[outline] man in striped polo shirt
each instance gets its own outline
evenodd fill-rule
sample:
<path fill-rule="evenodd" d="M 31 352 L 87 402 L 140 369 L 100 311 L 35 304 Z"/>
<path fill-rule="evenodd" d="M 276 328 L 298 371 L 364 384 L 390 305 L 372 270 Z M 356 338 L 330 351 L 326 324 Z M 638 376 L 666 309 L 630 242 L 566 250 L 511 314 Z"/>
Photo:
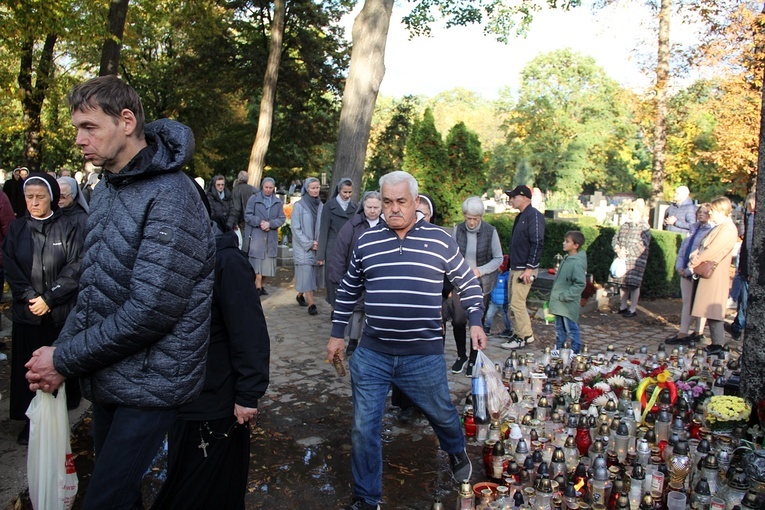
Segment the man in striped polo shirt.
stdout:
<path fill-rule="evenodd" d="M 417 182 L 409 173 L 397 171 L 382 176 L 380 182 L 385 222 L 366 231 L 357 242 L 348 269 L 338 290 L 332 330 L 327 349 L 329 360 L 344 353 L 344 332 L 355 303 L 363 292 L 366 318 L 362 337 L 350 361 L 354 410 L 352 465 L 354 480 L 354 503 L 344 508 L 352 510 L 379 509 L 378 503 L 382 496 L 382 453 L 381 430 L 386 398 L 392 383 L 399 387 L 426 416 L 439 439 L 441 448 L 448 453 L 453 474 L 457 481 L 470 479 L 472 467 L 465 450 L 465 440 L 457 411 L 450 398 L 444 358 L 441 310 L 444 275 L 452 282 L 468 315 L 471 340 L 475 349 L 483 350 L 488 342 L 481 323 L 484 307 L 480 284 L 459 251 L 455 240 L 444 230 L 417 218 L 416 210 L 419 203 Z"/>

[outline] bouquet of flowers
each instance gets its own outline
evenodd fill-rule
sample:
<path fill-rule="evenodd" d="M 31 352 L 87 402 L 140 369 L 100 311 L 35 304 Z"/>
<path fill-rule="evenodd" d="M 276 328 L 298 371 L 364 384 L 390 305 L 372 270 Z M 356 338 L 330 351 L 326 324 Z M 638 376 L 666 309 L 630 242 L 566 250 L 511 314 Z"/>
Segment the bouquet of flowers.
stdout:
<path fill-rule="evenodd" d="M 278 237 L 280 244 L 282 244 L 284 236 L 286 236 L 291 240 L 291 219 L 294 203 L 292 203 L 283 205 L 283 210 L 286 216 L 286 220 L 284 224 L 279 228 Z"/>
<path fill-rule="evenodd" d="M 748 422 L 751 412 L 751 405 L 741 397 L 725 395 L 711 396 L 707 403 L 705 413 L 705 419 L 708 427 L 713 431 L 729 430 L 739 426 L 744 426 Z"/>
<path fill-rule="evenodd" d="M 567 388 L 572 391 L 572 397 L 575 391 L 580 395 L 579 401 L 583 408 L 587 409 L 592 403 L 599 408 L 605 405 L 609 399 L 618 400 L 618 396 L 623 388 L 631 389 L 635 386 L 636 381 L 628 376 L 632 375 L 619 364 L 605 364 L 607 365 L 596 366 L 581 374 L 581 378 L 582 382 L 577 384 L 578 389 Z M 560 390 L 563 394 L 565 386 Z"/>

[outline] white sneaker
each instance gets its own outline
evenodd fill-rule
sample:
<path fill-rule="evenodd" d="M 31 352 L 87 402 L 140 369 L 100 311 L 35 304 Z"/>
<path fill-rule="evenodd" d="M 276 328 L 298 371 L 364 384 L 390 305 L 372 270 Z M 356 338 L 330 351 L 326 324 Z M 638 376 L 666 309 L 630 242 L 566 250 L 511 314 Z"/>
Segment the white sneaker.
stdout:
<path fill-rule="evenodd" d="M 533 336 L 534 335 L 529 335 L 531 336 L 525 337 L 525 343 L 528 344 L 533 343 L 535 340 Z"/>
<path fill-rule="evenodd" d="M 554 349 L 550 352 L 550 356 L 553 358 L 560 358 L 560 352 L 558 349 Z"/>
<path fill-rule="evenodd" d="M 501 344 L 500 343 L 500 348 L 512 350 L 524 347 L 526 344 L 526 340 L 516 336 Z"/>
<path fill-rule="evenodd" d="M 732 298 L 728 298 L 728 300 L 726 306 L 727 309 L 737 309 L 738 303 L 737 305 L 737 301 L 733 300 Z"/>

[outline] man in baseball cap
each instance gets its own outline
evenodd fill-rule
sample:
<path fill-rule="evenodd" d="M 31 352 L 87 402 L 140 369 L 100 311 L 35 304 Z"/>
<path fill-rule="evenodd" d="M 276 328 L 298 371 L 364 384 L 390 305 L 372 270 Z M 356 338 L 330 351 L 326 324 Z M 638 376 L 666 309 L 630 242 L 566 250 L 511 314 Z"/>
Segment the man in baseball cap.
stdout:
<path fill-rule="evenodd" d="M 518 196 L 522 196 L 527 198 L 531 201 L 532 194 L 531 190 L 528 186 L 524 185 L 517 185 L 514 189 L 505 191 L 506 193 L 511 199 Z"/>
<path fill-rule="evenodd" d="M 516 349 L 525 346 L 534 341 L 530 318 L 526 306 L 527 297 L 533 281 L 537 275 L 544 242 L 545 221 L 543 215 L 531 205 L 532 191 L 527 185 L 518 185 L 513 189 L 506 192 L 509 197 L 511 207 L 520 211 L 514 222 L 509 249 L 509 286 L 510 308 L 513 315 L 513 323 L 516 334 L 506 342 L 502 343 L 501 347 L 507 349 Z"/>

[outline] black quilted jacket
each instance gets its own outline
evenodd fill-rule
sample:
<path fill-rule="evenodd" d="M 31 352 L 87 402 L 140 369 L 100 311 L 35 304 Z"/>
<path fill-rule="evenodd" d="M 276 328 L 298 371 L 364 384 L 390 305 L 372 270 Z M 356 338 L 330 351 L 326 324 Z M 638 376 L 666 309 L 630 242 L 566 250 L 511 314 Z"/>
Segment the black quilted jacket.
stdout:
<path fill-rule="evenodd" d="M 191 181 L 181 170 L 193 155 L 194 141 L 190 128 L 166 119 L 145 126 L 148 146 L 117 174 L 105 172 L 105 182 L 94 189 L 85 245 L 78 301 L 55 344 L 54 365 L 57 371 L 67 377 L 80 376 L 84 395 L 96 403 L 148 407 L 174 407 L 192 400 L 202 389 L 209 331 L 215 248 L 215 243 L 202 202 Z"/>

